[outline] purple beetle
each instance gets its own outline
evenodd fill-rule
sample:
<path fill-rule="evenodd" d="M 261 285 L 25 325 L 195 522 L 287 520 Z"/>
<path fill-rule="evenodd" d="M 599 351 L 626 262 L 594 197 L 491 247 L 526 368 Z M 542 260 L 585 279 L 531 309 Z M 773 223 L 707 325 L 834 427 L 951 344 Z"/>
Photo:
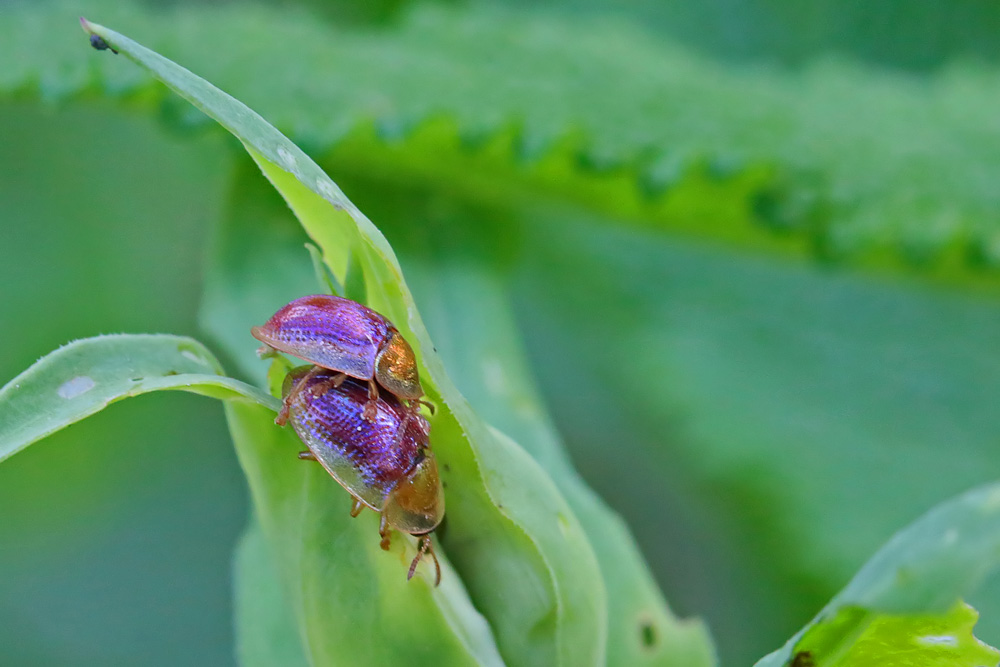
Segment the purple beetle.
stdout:
<path fill-rule="evenodd" d="M 368 381 L 369 399 L 363 415 L 369 421 L 374 418 L 379 385 L 398 398 L 408 400 L 415 409 L 423 393 L 412 348 L 387 318 L 355 301 L 331 295 L 313 295 L 299 298 L 284 306 L 262 326 L 250 329 L 253 336 L 265 344 L 259 351 L 263 354 L 275 350 L 287 353 L 324 368 L 340 372 L 340 383 L 346 376 Z M 284 424 L 288 417 L 287 404 L 279 414 L 276 423 Z M 295 396 L 294 387 L 288 396 Z"/>
<path fill-rule="evenodd" d="M 301 459 L 318 461 L 354 498 L 350 516 L 357 516 L 365 505 L 381 514 L 380 531 L 382 549 L 389 550 L 391 528 L 420 538 L 418 553 L 411 563 L 407 578 L 412 578 L 420 559 L 428 552 L 435 561 L 436 585 L 440 582 L 440 566 L 433 551 L 430 534 L 441 522 L 445 510 L 443 493 L 436 462 L 429 443 L 429 424 L 425 418 L 392 395 L 384 395 L 372 401 L 364 383 L 351 378 L 341 379 L 340 373 L 315 366 L 303 366 L 292 370 L 285 379 L 283 389 L 290 423 L 309 450 L 298 454 Z M 371 419 L 363 415 L 372 404 L 375 412 Z"/>

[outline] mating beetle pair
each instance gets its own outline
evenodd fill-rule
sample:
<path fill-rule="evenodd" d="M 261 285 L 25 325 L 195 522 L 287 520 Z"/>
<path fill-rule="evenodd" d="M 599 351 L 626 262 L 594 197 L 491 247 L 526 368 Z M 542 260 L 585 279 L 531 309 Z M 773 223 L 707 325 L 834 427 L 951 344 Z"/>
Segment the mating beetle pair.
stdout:
<path fill-rule="evenodd" d="M 422 556 L 429 551 L 435 563 L 437 584 L 440 580 L 440 567 L 432 547 L 430 534 L 440 523 L 444 514 L 443 492 L 429 438 L 430 423 L 418 412 L 422 394 L 413 350 L 387 318 L 356 302 L 336 296 L 316 295 L 298 298 L 280 309 L 267 323 L 250 331 L 264 343 L 260 353 L 287 352 L 315 365 L 295 368 L 284 378 L 282 409 L 275 421 L 281 426 L 288 420 L 309 450 L 299 454 L 301 459 L 318 461 L 353 497 L 351 516 L 356 516 L 366 506 L 381 514 L 380 532 L 382 549 L 389 550 L 391 528 L 420 537 L 419 551 L 409 567 L 408 579 L 412 577 Z"/>

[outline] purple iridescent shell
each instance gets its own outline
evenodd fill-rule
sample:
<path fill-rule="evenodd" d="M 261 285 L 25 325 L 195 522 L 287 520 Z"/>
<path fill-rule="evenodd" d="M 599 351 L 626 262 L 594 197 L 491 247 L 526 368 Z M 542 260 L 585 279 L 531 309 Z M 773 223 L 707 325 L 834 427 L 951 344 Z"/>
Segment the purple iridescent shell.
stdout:
<path fill-rule="evenodd" d="M 286 379 L 283 391 L 289 403 L 289 420 L 297 434 L 316 458 L 339 483 L 368 506 L 377 511 L 383 511 L 388 495 L 399 482 L 413 472 L 419 463 L 429 456 L 429 424 L 419 413 L 410 409 L 392 395 L 384 394 L 376 401 L 376 415 L 372 421 L 364 420 L 362 413 L 368 400 L 368 384 L 349 378 L 335 387 L 336 372 L 320 368 L 300 367 L 292 371 Z"/>
<path fill-rule="evenodd" d="M 314 295 L 296 299 L 282 308 L 262 326 L 250 329 L 253 335 L 270 347 L 295 356 L 321 367 L 341 372 L 361 380 L 373 380 L 384 389 L 404 399 L 419 399 L 423 394 L 413 349 L 387 318 L 355 301 L 328 295 Z"/>
<path fill-rule="evenodd" d="M 252 336 L 274 348 L 325 368 L 342 372 L 352 377 L 368 380 L 374 377 L 377 354 L 396 329 L 385 317 L 355 301 L 330 295 L 312 295 L 297 299 L 284 306 L 262 326 L 251 328 Z"/>

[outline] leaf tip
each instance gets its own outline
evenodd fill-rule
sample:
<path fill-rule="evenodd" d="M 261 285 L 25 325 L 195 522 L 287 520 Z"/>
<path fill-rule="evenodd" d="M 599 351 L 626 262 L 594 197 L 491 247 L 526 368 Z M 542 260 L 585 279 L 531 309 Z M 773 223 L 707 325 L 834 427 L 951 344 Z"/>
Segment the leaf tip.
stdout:
<path fill-rule="evenodd" d="M 110 50 L 113 54 L 118 55 L 118 51 L 109 45 L 108 43 L 101 35 L 97 34 L 97 28 L 101 26 L 96 26 L 88 21 L 85 17 L 81 16 L 79 20 L 84 31 L 90 35 L 89 41 L 92 47 L 97 50 Z"/>

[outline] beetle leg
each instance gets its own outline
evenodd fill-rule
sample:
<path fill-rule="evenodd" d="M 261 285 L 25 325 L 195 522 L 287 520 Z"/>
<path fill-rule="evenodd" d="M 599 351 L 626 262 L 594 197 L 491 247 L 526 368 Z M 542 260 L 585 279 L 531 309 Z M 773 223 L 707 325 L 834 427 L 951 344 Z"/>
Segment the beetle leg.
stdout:
<path fill-rule="evenodd" d="M 289 403 L 288 399 L 292 396 L 294 391 L 290 392 L 288 397 L 282 402 L 282 406 L 277 415 L 274 421 L 275 425 L 282 426 L 286 424 L 289 417 Z"/>
<path fill-rule="evenodd" d="M 421 536 L 418 552 L 411 563 L 407 576 L 407 581 L 412 578 L 416 570 L 418 564 L 425 553 L 429 553 L 434 562 L 436 575 L 435 582 L 435 587 L 440 584 L 441 576 L 440 564 L 433 549 L 432 543 L 430 535 Z"/>
<path fill-rule="evenodd" d="M 410 403 L 414 410 L 415 411 L 419 410 L 419 406 L 426 406 L 433 417 L 436 411 L 435 405 L 425 400 L 417 398 L 419 399 L 411 399 Z"/>
<path fill-rule="evenodd" d="M 361 500 L 357 498 L 353 498 L 352 507 L 351 506 L 350 517 L 354 518 L 358 516 L 362 510 L 364 506 Z"/>
<path fill-rule="evenodd" d="M 373 422 L 377 414 L 377 400 L 379 396 L 378 387 L 375 380 L 370 380 L 368 393 L 369 397 L 368 401 L 365 406 L 362 416 L 366 421 Z"/>
<path fill-rule="evenodd" d="M 307 450 L 306 451 L 302 451 L 298 453 L 298 459 L 305 461 L 317 461 L 315 455 L 311 451 Z"/>
<path fill-rule="evenodd" d="M 335 388 L 339 388 L 346 379 L 348 377 L 346 373 L 339 373 L 333 376 L 330 380 L 331 385 Z"/>
<path fill-rule="evenodd" d="M 381 517 L 379 528 L 379 533 L 382 539 L 380 545 L 382 549 L 387 551 L 390 549 L 391 541 L 391 530 L 388 526 L 384 513 Z"/>
<path fill-rule="evenodd" d="M 324 369 L 314 365 L 302 378 L 300 378 L 284 398 L 282 403 L 282 407 L 275 419 L 275 424 L 282 426 L 286 424 L 289 417 L 290 405 L 291 401 L 294 397 L 306 384 L 312 377 Z"/>

